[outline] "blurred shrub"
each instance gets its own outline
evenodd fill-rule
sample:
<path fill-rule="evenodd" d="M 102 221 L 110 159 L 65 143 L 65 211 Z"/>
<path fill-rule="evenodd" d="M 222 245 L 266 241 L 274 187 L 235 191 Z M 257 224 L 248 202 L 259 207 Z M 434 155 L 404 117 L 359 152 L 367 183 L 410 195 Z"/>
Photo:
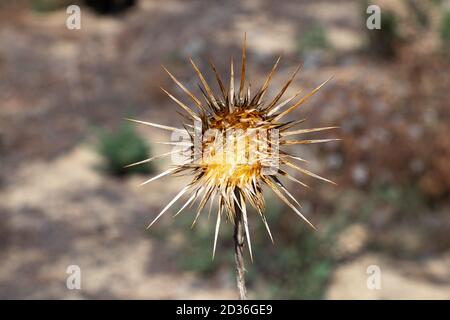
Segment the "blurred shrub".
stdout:
<path fill-rule="evenodd" d="M 39 12 L 47 12 L 64 8 L 71 4 L 75 4 L 73 3 L 77 1 L 63 0 L 30 0 L 30 6 L 32 10 Z"/>
<path fill-rule="evenodd" d="M 149 164 L 143 164 L 127 168 L 123 168 L 127 165 L 149 158 L 149 147 L 146 143 L 133 128 L 133 127 L 128 124 L 122 124 L 116 131 L 111 133 L 107 132 L 100 132 L 99 137 L 99 141 L 97 147 L 98 151 L 104 159 L 106 171 L 114 175 L 122 175 L 130 173 L 148 173 L 152 170 Z"/>
<path fill-rule="evenodd" d="M 333 264 L 332 257 L 330 253 L 331 243 L 328 239 L 323 238 L 301 227 L 296 227 L 303 229 L 303 232 L 296 234 L 295 239 L 288 243 L 277 243 L 276 247 L 272 247 L 258 248 L 257 259 L 265 262 L 249 266 L 249 270 L 253 269 L 252 276 L 254 281 L 258 281 L 258 277 L 265 279 L 271 290 L 266 298 L 283 299 L 323 299 L 327 283 L 333 268 Z M 274 233 L 279 236 L 281 231 L 277 229 Z M 284 229 L 284 232 L 292 233 L 292 230 L 288 231 Z"/>
<path fill-rule="evenodd" d="M 203 274 L 210 274 L 217 270 L 217 266 L 221 263 L 226 263 L 234 267 L 234 263 L 232 260 L 227 261 L 226 257 L 230 258 L 231 250 L 229 254 L 225 253 L 222 247 L 225 236 L 221 236 L 221 240 L 218 240 L 215 258 L 212 261 L 213 238 L 208 225 L 202 225 L 199 223 L 192 231 L 190 227 L 196 213 L 194 209 L 194 211 L 182 213 L 186 216 L 182 220 L 180 229 L 179 231 L 184 233 L 188 237 L 182 249 L 182 254 L 177 255 L 177 264 L 182 269 L 197 272 Z M 208 220 L 210 222 L 216 220 Z"/>
<path fill-rule="evenodd" d="M 255 263 L 248 265 L 250 285 L 264 279 L 264 283 L 269 286 L 271 292 L 263 293 L 259 292 L 260 298 L 285 299 L 324 299 L 325 289 L 334 266 L 334 261 L 332 250 L 338 232 L 346 220 L 341 216 L 335 217 L 338 219 L 329 219 L 327 223 L 320 226 L 321 232 L 315 232 L 300 219 L 289 209 L 277 202 L 268 200 L 267 215 L 274 239 L 275 245 L 271 243 L 266 234 L 264 226 L 260 223 L 254 223 L 256 229 L 251 233 L 255 243 Z"/>
<path fill-rule="evenodd" d="M 162 249 L 162 251 L 166 253 L 168 258 L 174 261 L 178 269 L 195 272 L 207 276 L 211 276 L 214 272 L 218 270 L 218 266 L 224 264 L 228 266 L 234 267 L 233 245 L 231 233 L 229 238 L 224 234 L 228 232 L 229 224 L 222 222 L 218 238 L 215 258 L 212 261 L 213 243 L 213 232 L 210 225 L 215 224 L 217 211 L 213 209 L 209 218 L 204 216 L 208 214 L 209 204 L 205 208 L 194 227 L 192 225 L 196 212 L 194 203 L 193 208 L 190 206 L 168 224 L 155 228 L 151 233 L 147 233 L 147 235 L 157 240 Z M 232 275 L 230 272 L 230 280 Z M 228 249 L 224 250 L 225 246 Z"/>
<path fill-rule="evenodd" d="M 443 0 L 431 0 L 431 3 L 437 6 L 440 6 L 442 4 Z"/>
<path fill-rule="evenodd" d="M 298 42 L 298 50 L 303 53 L 304 52 L 316 50 L 321 50 L 329 48 L 330 45 L 326 34 L 326 30 L 321 26 L 317 25 L 302 34 Z"/>
<path fill-rule="evenodd" d="M 443 47 L 444 50 L 447 55 L 450 56 L 450 11 L 446 11 L 443 15 L 442 19 L 441 26 L 440 34 Z"/>
<path fill-rule="evenodd" d="M 373 29 L 375 30 L 366 29 L 368 34 L 368 49 L 370 54 L 376 57 L 383 59 L 388 59 L 394 57 L 396 52 L 396 46 L 399 39 L 398 24 L 396 15 L 392 12 L 386 10 L 382 10 L 381 15 L 381 29 Z M 367 17 L 366 10 L 366 6 L 364 9 L 364 14 L 365 20 Z"/>

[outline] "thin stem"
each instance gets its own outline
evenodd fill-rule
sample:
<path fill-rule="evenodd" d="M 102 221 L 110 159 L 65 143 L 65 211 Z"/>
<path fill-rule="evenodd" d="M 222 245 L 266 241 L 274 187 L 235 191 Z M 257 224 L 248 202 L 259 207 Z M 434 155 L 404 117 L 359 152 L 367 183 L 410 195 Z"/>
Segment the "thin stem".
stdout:
<path fill-rule="evenodd" d="M 245 231 L 243 222 L 242 217 L 242 213 L 240 209 L 236 207 L 236 213 L 234 229 L 235 256 L 236 270 L 236 275 L 237 285 L 239 293 L 239 300 L 247 300 L 247 292 L 245 282 L 245 271 L 243 253 L 244 247 Z"/>

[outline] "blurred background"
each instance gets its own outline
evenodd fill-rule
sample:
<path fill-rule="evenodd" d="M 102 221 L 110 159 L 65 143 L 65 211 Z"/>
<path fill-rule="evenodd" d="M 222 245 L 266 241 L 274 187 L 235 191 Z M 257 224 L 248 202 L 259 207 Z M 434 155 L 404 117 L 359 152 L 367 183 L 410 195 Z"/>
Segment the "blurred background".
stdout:
<path fill-rule="evenodd" d="M 45 298 L 66 299 L 185 298 L 232 299 L 236 297 L 231 223 L 223 224 L 215 260 L 211 262 L 214 225 L 204 214 L 194 229 L 190 229 L 195 208 L 172 220 L 175 208 L 148 231 L 146 226 L 180 189 L 186 179 L 170 178 L 141 187 L 140 182 L 169 166 L 167 160 L 124 171 L 123 165 L 170 150 L 154 142 L 168 139 L 166 131 L 124 123 L 124 116 L 175 126 L 182 124 L 176 107 L 158 87 L 162 86 L 185 99 L 161 67 L 162 63 L 198 94 L 197 79 L 187 60 L 191 55 L 212 82 L 214 78 L 207 64 L 211 56 L 224 77 L 228 77 L 229 57 L 240 58 L 243 33 L 247 31 L 249 76 L 254 88 L 260 86 L 279 55 L 283 57 L 269 93 L 272 97 L 299 62 L 305 66 L 289 90 L 288 96 L 300 88 L 309 91 L 333 74 L 335 78 L 291 117 L 308 119 L 303 127 L 339 125 L 342 129 L 324 136 L 343 138 L 342 142 L 296 148 L 296 153 L 310 161 L 307 168 L 339 183 L 337 187 L 303 176 L 311 191 L 287 184 L 302 205 L 304 214 L 319 228 L 315 233 L 294 213 L 267 192 L 268 218 L 276 245 L 272 245 L 257 214 L 250 215 L 254 262 L 246 256 L 249 297 L 259 299 L 450 299 L 450 116 L 450 1 L 395 0 L 369 2 L 381 6 L 381 30 L 367 30 L 366 23 L 368 2 L 347 0 L 291 1 L 111 0 L 107 1 L 45 0 L 0 1 L 0 299 L 28 299 Z M 68 30 L 65 25 L 69 3 L 81 6 L 81 30 Z M 78 265 L 81 269 L 81 290 L 66 289 L 67 266 Z M 381 290 L 369 290 L 366 284 L 370 264 L 381 269 Z"/>

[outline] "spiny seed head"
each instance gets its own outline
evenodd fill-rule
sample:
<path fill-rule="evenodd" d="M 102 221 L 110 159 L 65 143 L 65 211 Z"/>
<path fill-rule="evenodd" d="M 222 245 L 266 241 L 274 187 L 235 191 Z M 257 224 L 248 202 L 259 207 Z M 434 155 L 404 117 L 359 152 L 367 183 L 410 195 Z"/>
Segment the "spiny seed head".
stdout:
<path fill-rule="evenodd" d="M 204 103 L 193 94 L 164 67 L 167 73 L 188 97 L 191 101 L 190 107 L 163 89 L 167 94 L 181 109 L 181 113 L 186 121 L 183 129 L 136 120 L 129 120 L 171 131 L 175 134 L 185 136 L 181 141 L 166 142 L 175 146 L 175 150 L 131 165 L 136 165 L 166 156 L 183 154 L 183 160 L 162 173 L 148 180 L 144 184 L 171 174 L 187 173 L 192 175 L 192 182 L 185 186 L 165 208 L 158 214 L 149 227 L 173 205 L 180 198 L 186 194 L 187 200 L 176 215 L 200 198 L 194 224 L 209 200 L 209 214 L 214 202 L 217 201 L 218 207 L 213 254 L 214 255 L 222 213 L 233 223 L 238 211 L 242 213 L 250 255 L 251 249 L 246 204 L 249 203 L 259 214 L 272 240 L 272 236 L 265 215 L 265 202 L 262 191 L 263 186 L 269 187 L 275 195 L 314 228 L 298 209 L 300 205 L 284 186 L 279 177 L 286 178 L 305 187 L 308 186 L 284 170 L 289 168 L 303 174 L 332 183 L 334 183 L 307 170 L 299 164 L 305 160 L 279 148 L 287 145 L 321 143 L 339 139 L 304 140 L 292 138 L 301 134 L 329 130 L 337 127 L 330 127 L 290 130 L 305 120 L 291 121 L 284 120 L 285 116 L 296 109 L 319 90 L 328 80 L 309 93 L 296 101 L 300 92 L 283 101 L 279 101 L 301 67 L 297 68 L 291 77 L 272 100 L 265 101 L 264 97 L 280 59 L 277 60 L 261 88 L 252 97 L 249 84 L 245 89 L 246 61 L 246 38 L 244 37 L 240 80 L 239 87 L 235 87 L 233 60 L 231 62 L 229 84 L 226 88 L 214 64 L 211 63 L 220 91 L 220 95 L 215 95 L 197 66 L 191 58 L 190 61 L 199 79 Z"/>

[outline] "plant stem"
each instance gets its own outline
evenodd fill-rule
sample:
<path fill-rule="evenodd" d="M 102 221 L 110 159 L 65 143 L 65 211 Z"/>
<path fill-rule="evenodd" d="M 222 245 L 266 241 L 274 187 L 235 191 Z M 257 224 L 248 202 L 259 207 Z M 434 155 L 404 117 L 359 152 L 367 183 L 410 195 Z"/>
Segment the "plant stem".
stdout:
<path fill-rule="evenodd" d="M 247 292 L 245 282 L 245 271 L 243 253 L 244 247 L 245 231 L 243 222 L 242 217 L 242 213 L 238 207 L 236 213 L 234 228 L 235 257 L 236 269 L 236 275 L 237 285 L 239 293 L 239 300 L 247 300 Z"/>

